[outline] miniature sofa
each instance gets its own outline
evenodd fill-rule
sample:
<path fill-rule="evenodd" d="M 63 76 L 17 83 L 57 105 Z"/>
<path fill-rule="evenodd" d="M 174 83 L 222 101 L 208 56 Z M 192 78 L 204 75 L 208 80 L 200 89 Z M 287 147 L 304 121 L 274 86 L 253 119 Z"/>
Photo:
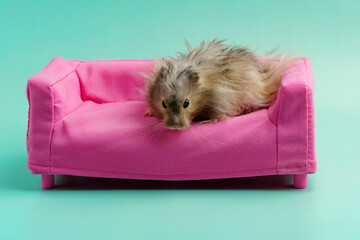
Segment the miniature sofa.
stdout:
<path fill-rule="evenodd" d="M 294 175 L 294 188 L 307 188 L 307 175 L 316 172 L 314 127 L 313 79 L 311 65 L 308 59 L 301 58 L 283 74 L 282 82 L 277 98 L 269 108 L 214 123 L 198 123 L 185 130 L 171 130 L 160 127 L 158 118 L 143 116 L 146 107 L 143 96 L 138 90 L 143 88 L 145 81 L 138 72 L 152 72 L 153 60 L 125 60 L 91 61 L 68 60 L 56 56 L 46 67 L 29 79 L 27 86 L 27 96 L 29 103 L 29 116 L 27 136 L 28 167 L 33 174 L 42 174 L 42 188 L 48 189 L 54 187 L 54 174 L 116 178 L 160 180 L 192 180 L 290 174 Z"/>

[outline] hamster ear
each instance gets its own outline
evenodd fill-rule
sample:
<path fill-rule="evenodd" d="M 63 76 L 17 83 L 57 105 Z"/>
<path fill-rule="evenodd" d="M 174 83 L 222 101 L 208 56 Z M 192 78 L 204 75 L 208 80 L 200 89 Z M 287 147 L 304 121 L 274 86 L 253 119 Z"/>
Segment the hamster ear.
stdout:
<path fill-rule="evenodd" d="M 167 72 L 167 68 L 164 66 L 162 66 L 159 70 L 157 74 L 157 78 L 158 80 L 166 78 L 165 77 Z"/>
<path fill-rule="evenodd" d="M 198 82 L 199 78 L 199 74 L 191 68 L 189 66 L 186 70 L 185 68 L 185 73 L 187 77 L 188 75 L 188 79 L 189 78 L 191 82 L 195 83 Z"/>
<path fill-rule="evenodd" d="M 191 78 L 194 83 L 197 82 L 198 82 L 199 78 L 199 76 L 197 72 L 192 71 L 191 76 Z"/>
<path fill-rule="evenodd" d="M 156 81 L 162 79 L 166 76 L 168 69 L 167 70 L 167 65 L 164 59 L 160 59 L 154 63 L 153 80 L 154 81 Z"/>

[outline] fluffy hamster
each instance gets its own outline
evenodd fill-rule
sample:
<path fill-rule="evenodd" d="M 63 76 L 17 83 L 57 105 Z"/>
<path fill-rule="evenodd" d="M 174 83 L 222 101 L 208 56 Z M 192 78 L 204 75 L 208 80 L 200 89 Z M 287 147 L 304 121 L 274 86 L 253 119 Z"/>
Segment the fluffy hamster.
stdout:
<path fill-rule="evenodd" d="M 198 48 L 193 48 L 186 42 L 188 53 L 179 55 L 175 58 L 158 60 L 154 65 L 154 71 L 146 77 L 149 79 L 145 93 L 147 103 L 149 107 L 147 114 L 158 117 L 166 128 L 173 129 L 187 129 L 192 122 L 215 121 L 247 113 L 268 106 L 276 97 L 281 80 L 282 71 L 291 64 L 289 59 L 283 58 L 277 60 L 261 61 L 262 56 L 257 55 L 246 48 L 227 45 L 222 41 L 214 40 L 210 42 L 202 42 Z"/>

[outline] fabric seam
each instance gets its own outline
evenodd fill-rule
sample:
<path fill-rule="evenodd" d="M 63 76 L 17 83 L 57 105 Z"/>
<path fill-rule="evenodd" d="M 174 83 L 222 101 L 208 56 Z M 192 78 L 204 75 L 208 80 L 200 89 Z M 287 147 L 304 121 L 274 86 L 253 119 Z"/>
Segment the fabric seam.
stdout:
<path fill-rule="evenodd" d="M 30 123 L 30 113 L 31 109 L 30 94 L 30 90 L 28 85 L 27 90 L 27 94 L 29 106 L 28 113 L 28 121 L 27 126 L 26 141 L 26 145 L 28 148 L 28 139 Z"/>
<path fill-rule="evenodd" d="M 52 87 L 58 83 L 62 81 L 66 78 L 72 73 L 73 73 L 74 69 L 72 70 L 64 76 L 62 77 L 58 80 L 51 84 L 50 85 L 49 87 Z"/>
<path fill-rule="evenodd" d="M 278 175 L 279 173 L 278 167 L 279 157 L 279 139 L 278 135 L 279 129 L 279 121 L 280 113 L 282 105 L 283 98 L 283 94 L 282 93 L 279 97 L 279 106 L 277 114 L 277 118 L 276 133 L 276 170 Z M 279 91 L 281 91 L 280 88 Z"/>
<path fill-rule="evenodd" d="M 306 123 L 306 135 L 307 133 L 306 140 L 306 152 L 305 161 L 307 172 L 309 167 L 308 165 L 308 161 L 309 145 L 309 106 L 308 91 L 308 87 L 306 83 L 305 87 L 306 99 L 306 118 L 307 116 Z M 304 58 L 303 60 L 305 67 L 305 77 L 306 81 L 308 80 L 307 67 L 306 61 Z"/>
<path fill-rule="evenodd" d="M 79 108 L 81 107 L 84 102 L 84 101 L 81 103 L 71 111 L 60 119 L 55 122 L 54 123 L 54 128 L 55 126 L 55 125 L 71 114 Z"/>
<path fill-rule="evenodd" d="M 48 88 L 50 88 L 52 101 L 52 123 L 50 135 L 49 144 L 49 158 L 48 165 L 50 174 L 51 172 L 51 154 L 52 144 L 52 140 L 54 129 L 54 125 L 55 115 L 54 117 L 55 110 L 54 101 L 53 90 L 51 86 Z"/>
<path fill-rule="evenodd" d="M 107 173 L 122 174 L 120 173 L 129 174 L 135 174 L 152 175 L 167 176 L 186 175 L 206 174 L 214 174 L 223 173 L 221 174 L 230 173 L 234 173 L 241 172 L 246 173 L 255 172 L 259 172 L 269 170 L 278 170 L 275 168 L 271 168 L 257 169 L 241 171 L 237 171 L 217 172 L 205 172 L 193 174 L 179 173 L 181 174 L 168 174 L 170 175 L 162 174 L 155 174 L 141 173 L 123 172 L 109 171 L 105 171 L 93 170 L 74 168 L 66 167 L 62 167 L 52 166 L 55 168 L 67 169 L 72 170 L 83 171 L 96 172 L 103 173 Z M 305 168 L 306 170 L 306 167 L 302 166 L 290 166 L 288 167 L 282 167 L 281 170 L 286 169 L 294 169 Z M 30 164 L 30 166 L 47 167 L 47 166 L 40 165 L 36 164 Z M 277 173 L 277 175 L 281 175 L 279 174 Z"/>
<path fill-rule="evenodd" d="M 53 86 L 58 83 L 62 81 L 72 73 L 73 73 L 75 69 L 79 64 L 79 62 L 75 67 L 74 65 L 74 69 L 49 86 L 50 92 L 51 90 L 52 106 L 52 123 L 50 135 L 49 144 L 49 157 L 48 164 L 50 174 L 51 172 L 51 167 L 52 149 L 52 143 L 54 130 L 55 120 L 55 110 L 54 97 Z"/>
<path fill-rule="evenodd" d="M 161 59 L 113 59 L 111 60 L 88 60 L 90 61 L 84 60 L 75 60 L 80 62 L 78 63 L 83 63 L 100 62 L 110 62 L 127 61 L 156 61 Z"/>
<path fill-rule="evenodd" d="M 307 147 L 306 162 L 307 170 L 309 170 L 309 161 L 310 143 L 310 133 L 311 121 L 310 123 L 311 118 L 310 114 L 311 110 L 310 101 L 311 103 L 311 91 L 309 91 L 309 84 L 306 85 L 307 101 Z M 308 78 L 309 76 L 308 62 L 304 59 L 305 66 L 306 72 L 306 79 L 309 80 Z"/>

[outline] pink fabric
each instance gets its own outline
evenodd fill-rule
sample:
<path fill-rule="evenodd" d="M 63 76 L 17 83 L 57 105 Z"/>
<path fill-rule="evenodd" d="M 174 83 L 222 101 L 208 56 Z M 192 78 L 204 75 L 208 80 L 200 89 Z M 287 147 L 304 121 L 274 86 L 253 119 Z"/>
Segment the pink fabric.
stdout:
<path fill-rule="evenodd" d="M 189 129 L 182 131 L 164 129 L 158 127 L 159 122 L 155 117 L 143 117 L 146 107 L 142 96 L 136 88 L 142 88 L 145 82 L 138 72 L 151 72 L 153 60 L 69 61 L 57 56 L 41 71 L 29 79 L 27 90 L 29 105 L 29 123 L 27 139 L 28 159 L 28 168 L 35 174 L 62 174 L 104 177 L 168 180 L 182 180 L 239 177 L 279 174 L 298 174 L 315 173 L 316 165 L 314 142 L 313 81 L 310 62 L 304 57 L 283 76 L 282 86 L 277 99 L 269 108 L 215 123 L 195 124 Z"/>

